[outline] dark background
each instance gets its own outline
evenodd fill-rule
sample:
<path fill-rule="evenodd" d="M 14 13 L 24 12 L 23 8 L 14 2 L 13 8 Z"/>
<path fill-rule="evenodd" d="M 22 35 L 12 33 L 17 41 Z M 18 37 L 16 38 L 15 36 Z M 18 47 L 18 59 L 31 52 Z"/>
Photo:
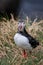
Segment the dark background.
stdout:
<path fill-rule="evenodd" d="M 21 18 L 25 18 L 27 16 L 33 19 L 36 17 L 43 19 L 43 0 L 0 0 L 0 15 L 5 15 L 6 12 L 9 17 L 10 18 L 11 18 L 10 15 L 11 12 L 14 16 L 14 18 L 18 18 L 16 17 Z"/>
<path fill-rule="evenodd" d="M 19 17 L 23 17 L 24 18 L 25 16 L 28 16 L 32 18 L 39 17 L 39 18 L 43 18 L 43 0 L 22 0 L 19 7 L 19 10 L 18 11 L 19 11 Z M 24 17 L 23 16 L 24 16 Z"/>

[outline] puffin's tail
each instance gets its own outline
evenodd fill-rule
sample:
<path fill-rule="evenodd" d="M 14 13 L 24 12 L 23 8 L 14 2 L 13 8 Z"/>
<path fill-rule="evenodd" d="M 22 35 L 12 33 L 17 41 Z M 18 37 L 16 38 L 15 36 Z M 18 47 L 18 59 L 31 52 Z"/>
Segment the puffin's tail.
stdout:
<path fill-rule="evenodd" d="M 35 48 L 40 45 L 38 41 L 33 38 L 30 40 L 31 47 L 32 46 L 34 48 Z"/>

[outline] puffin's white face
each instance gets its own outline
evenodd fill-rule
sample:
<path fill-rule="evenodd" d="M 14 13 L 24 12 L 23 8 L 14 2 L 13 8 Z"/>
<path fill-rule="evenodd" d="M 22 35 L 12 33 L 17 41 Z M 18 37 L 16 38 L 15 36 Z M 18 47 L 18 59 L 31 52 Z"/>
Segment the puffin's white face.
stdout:
<path fill-rule="evenodd" d="M 23 31 L 25 27 L 25 23 L 23 22 L 19 22 L 18 25 L 18 29 L 19 31 Z"/>

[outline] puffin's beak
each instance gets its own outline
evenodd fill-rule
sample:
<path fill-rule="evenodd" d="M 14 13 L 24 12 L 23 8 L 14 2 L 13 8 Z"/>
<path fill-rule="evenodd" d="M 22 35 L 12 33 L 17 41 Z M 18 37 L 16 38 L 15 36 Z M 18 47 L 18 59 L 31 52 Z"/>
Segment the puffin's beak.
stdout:
<path fill-rule="evenodd" d="M 22 26 L 19 26 L 19 29 L 22 29 Z"/>
<path fill-rule="evenodd" d="M 20 29 L 22 29 L 22 26 L 20 26 Z"/>

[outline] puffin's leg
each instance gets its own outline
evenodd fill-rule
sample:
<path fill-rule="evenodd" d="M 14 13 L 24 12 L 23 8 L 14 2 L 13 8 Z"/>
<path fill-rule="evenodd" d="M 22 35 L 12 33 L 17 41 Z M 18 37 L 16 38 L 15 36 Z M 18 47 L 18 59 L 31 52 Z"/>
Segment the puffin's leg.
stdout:
<path fill-rule="evenodd" d="M 27 57 L 27 53 L 26 50 L 23 50 L 22 56 L 25 58 Z"/>

